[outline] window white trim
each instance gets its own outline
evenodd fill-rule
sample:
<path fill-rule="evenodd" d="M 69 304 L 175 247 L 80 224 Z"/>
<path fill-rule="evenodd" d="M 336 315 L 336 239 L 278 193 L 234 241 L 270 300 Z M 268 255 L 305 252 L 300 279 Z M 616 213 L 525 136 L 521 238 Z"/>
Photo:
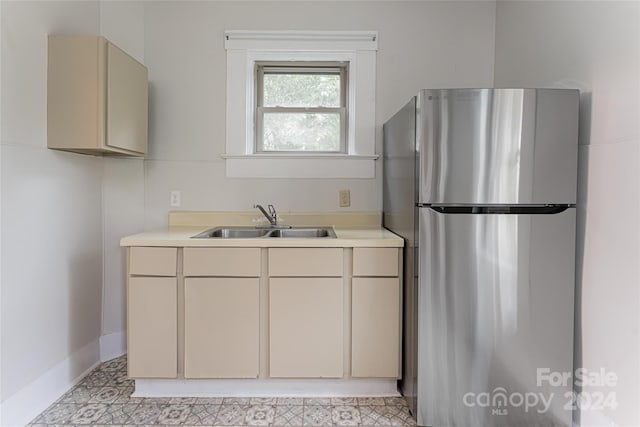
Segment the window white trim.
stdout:
<path fill-rule="evenodd" d="M 227 89 L 226 152 L 222 157 L 226 159 L 228 177 L 266 177 L 274 174 L 273 169 L 278 169 L 277 174 L 281 177 L 373 178 L 375 174 L 374 160 L 378 157 L 375 152 L 375 78 L 377 39 L 376 31 L 225 31 L 225 47 L 227 51 Z M 290 155 L 253 154 L 254 140 L 255 78 L 254 74 L 255 62 L 262 61 L 349 61 L 348 103 L 349 113 L 347 136 L 347 154 L 335 155 L 310 154 Z"/>
<path fill-rule="evenodd" d="M 344 50 L 377 50 L 377 43 L 378 35 L 377 31 L 262 31 L 240 30 L 231 30 L 224 33 L 225 41 L 225 49 L 298 49 L 331 50 L 337 49 Z"/>

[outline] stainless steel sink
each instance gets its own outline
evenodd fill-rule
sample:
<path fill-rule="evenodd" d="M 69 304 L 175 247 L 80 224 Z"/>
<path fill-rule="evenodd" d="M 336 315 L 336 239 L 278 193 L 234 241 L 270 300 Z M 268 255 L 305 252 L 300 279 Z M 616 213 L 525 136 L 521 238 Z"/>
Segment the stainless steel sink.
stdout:
<path fill-rule="evenodd" d="M 334 230 L 330 227 L 321 227 L 317 228 L 294 228 L 288 229 L 272 230 L 268 237 L 293 238 L 335 238 L 336 236 Z"/>
<path fill-rule="evenodd" d="M 336 234 L 332 227 L 297 227 L 282 229 L 284 228 L 267 228 L 245 227 L 215 227 L 191 237 L 194 238 L 213 238 L 234 239 L 257 238 L 336 238 Z"/>

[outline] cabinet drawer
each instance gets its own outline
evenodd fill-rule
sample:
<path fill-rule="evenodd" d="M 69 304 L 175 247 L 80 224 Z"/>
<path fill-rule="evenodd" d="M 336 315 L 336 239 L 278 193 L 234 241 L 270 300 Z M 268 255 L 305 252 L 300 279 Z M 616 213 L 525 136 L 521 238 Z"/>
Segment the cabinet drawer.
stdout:
<path fill-rule="evenodd" d="M 272 248 L 269 251 L 269 276 L 275 277 L 280 276 L 284 276 L 305 277 L 309 276 L 340 277 L 343 273 L 343 248 Z"/>
<path fill-rule="evenodd" d="M 227 276 L 250 277 L 260 277 L 260 248 L 184 248 L 184 261 L 183 268 L 185 276 Z"/>
<path fill-rule="evenodd" d="M 353 248 L 353 276 L 399 276 L 398 263 L 399 256 L 397 248 Z"/>
<path fill-rule="evenodd" d="M 129 274 L 134 275 L 161 276 L 176 276 L 177 254 L 177 248 L 153 247 L 131 247 L 129 254 Z"/>

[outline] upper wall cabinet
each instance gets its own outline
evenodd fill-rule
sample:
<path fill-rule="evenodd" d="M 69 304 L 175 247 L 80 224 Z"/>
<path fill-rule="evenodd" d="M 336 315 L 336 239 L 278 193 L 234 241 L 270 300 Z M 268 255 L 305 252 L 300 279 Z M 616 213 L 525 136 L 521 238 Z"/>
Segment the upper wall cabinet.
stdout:
<path fill-rule="evenodd" d="M 103 37 L 97 36 L 49 36 L 48 49 L 48 148 L 94 155 L 143 156 L 147 153 L 148 119 L 148 73 L 146 67 Z"/>

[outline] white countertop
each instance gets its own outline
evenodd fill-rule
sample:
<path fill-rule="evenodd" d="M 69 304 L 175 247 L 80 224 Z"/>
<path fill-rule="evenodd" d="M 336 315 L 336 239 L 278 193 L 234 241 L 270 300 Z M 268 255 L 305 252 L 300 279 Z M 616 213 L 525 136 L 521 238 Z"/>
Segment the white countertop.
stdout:
<path fill-rule="evenodd" d="M 121 239 L 120 245 L 125 247 L 134 246 L 159 246 L 182 247 L 402 247 L 404 243 L 402 238 L 383 228 L 334 228 L 337 238 L 190 238 L 212 226 L 175 226 L 164 229 L 146 232 L 125 237 Z"/>

